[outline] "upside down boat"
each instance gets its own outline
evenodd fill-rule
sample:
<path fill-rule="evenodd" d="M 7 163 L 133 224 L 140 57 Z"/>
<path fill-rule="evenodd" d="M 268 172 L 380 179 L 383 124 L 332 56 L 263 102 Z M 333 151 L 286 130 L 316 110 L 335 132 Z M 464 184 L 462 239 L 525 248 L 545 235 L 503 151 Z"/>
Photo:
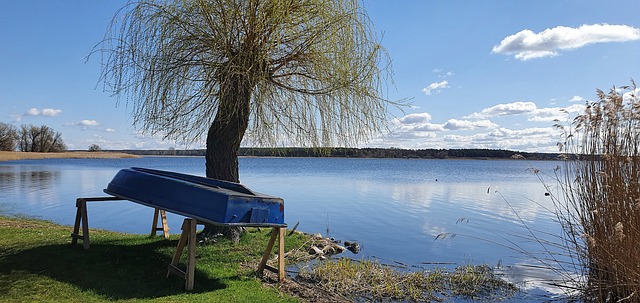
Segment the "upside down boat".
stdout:
<path fill-rule="evenodd" d="M 284 227 L 284 201 L 280 198 L 254 192 L 241 184 L 174 172 L 133 167 L 120 170 L 113 178 L 104 191 L 107 194 L 148 206 L 161 209 L 178 214 L 196 219 L 202 222 L 218 225 L 228 225 L 268 227 Z"/>

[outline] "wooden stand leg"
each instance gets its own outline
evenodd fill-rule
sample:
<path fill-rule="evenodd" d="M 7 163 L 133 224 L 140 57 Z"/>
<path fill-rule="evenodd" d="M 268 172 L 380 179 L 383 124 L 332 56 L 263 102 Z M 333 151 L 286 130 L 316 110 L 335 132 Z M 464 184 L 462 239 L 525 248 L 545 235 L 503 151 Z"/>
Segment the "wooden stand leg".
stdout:
<path fill-rule="evenodd" d="M 121 198 L 113 196 L 107 197 L 98 197 L 76 198 L 76 206 L 77 208 L 75 222 L 73 232 L 71 235 L 72 241 L 72 245 L 77 244 L 77 240 L 80 239 L 83 241 L 83 246 L 84 250 L 89 249 L 90 245 L 89 234 L 88 217 L 87 210 L 87 202 L 110 201 L 124 200 Z M 80 226 L 82 226 L 82 234 L 80 234 Z"/>
<path fill-rule="evenodd" d="M 154 211 L 154 217 L 153 219 L 151 233 L 151 237 L 154 237 L 157 233 L 157 231 L 163 231 L 163 235 L 165 239 L 169 239 L 169 229 L 166 216 L 166 211 L 161 209 L 156 208 Z M 159 216 L 161 217 L 161 221 L 162 225 L 161 227 L 158 227 L 158 220 Z"/>
<path fill-rule="evenodd" d="M 286 272 L 285 271 L 284 249 L 284 244 L 285 244 L 284 240 L 286 229 L 284 228 L 278 228 L 279 234 L 278 256 L 278 279 L 279 283 L 284 281 Z"/>
<path fill-rule="evenodd" d="M 76 245 L 78 238 L 82 240 L 84 250 L 89 249 L 90 245 L 89 235 L 88 220 L 86 201 L 86 199 L 82 198 L 78 198 L 76 201 L 76 205 L 77 209 L 73 233 L 71 235 L 72 241 L 72 245 Z M 80 225 L 82 225 L 82 234 L 79 234 L 80 229 Z"/>
<path fill-rule="evenodd" d="M 178 243 L 176 251 L 168 268 L 167 277 L 169 277 L 171 273 L 175 274 L 185 279 L 185 290 L 192 290 L 194 286 L 195 262 L 196 234 L 196 230 L 197 220 L 188 218 L 184 220 L 182 227 L 182 233 Z M 186 271 L 181 270 L 178 266 L 185 245 L 188 245 L 187 249 L 188 259 L 187 257 Z"/>
<path fill-rule="evenodd" d="M 278 282 L 284 281 L 286 274 L 285 270 L 284 251 L 284 239 L 286 228 L 275 227 L 277 228 L 273 228 L 271 236 L 258 268 L 258 273 L 261 274 L 264 272 L 264 268 L 278 274 Z M 266 264 L 273 249 L 275 242 L 276 236 L 279 239 L 278 244 L 278 269 L 274 268 Z"/>

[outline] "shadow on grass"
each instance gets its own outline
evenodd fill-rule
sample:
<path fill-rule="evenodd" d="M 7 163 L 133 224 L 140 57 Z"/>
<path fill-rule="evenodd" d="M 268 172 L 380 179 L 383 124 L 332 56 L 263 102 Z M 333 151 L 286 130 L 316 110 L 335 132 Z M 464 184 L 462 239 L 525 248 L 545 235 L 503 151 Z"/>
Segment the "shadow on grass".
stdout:
<path fill-rule="evenodd" d="M 46 245 L 20 251 L 14 254 L 5 254 L 0 260 L 0 274 L 5 275 L 5 281 L 17 282 L 22 279 L 34 279 L 33 275 L 49 277 L 56 280 L 74 285 L 82 290 L 92 292 L 113 299 L 136 299 L 155 298 L 186 293 L 184 286 L 184 280 L 175 275 L 166 278 L 167 267 L 171 260 L 167 253 L 161 253 L 157 250 L 166 250 L 174 252 L 177 241 L 157 241 L 135 245 L 125 245 L 115 242 L 92 243 L 90 250 L 83 250 L 81 244 L 75 247 L 68 244 Z M 226 284 L 218 278 L 212 278 L 196 268 L 194 289 L 189 293 L 200 293 L 226 288 Z M 0 287 L 0 294 L 4 291 Z M 231 280 L 239 277 L 230 277 Z"/>

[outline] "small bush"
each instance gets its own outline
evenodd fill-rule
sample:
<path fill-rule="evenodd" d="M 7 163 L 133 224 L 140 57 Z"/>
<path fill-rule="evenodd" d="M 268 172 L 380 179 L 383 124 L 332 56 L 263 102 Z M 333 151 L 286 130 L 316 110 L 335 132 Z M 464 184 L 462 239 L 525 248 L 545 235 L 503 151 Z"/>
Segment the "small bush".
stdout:
<path fill-rule="evenodd" d="M 93 144 L 89 146 L 88 151 L 92 152 L 96 152 L 101 151 L 101 147 L 100 146 L 96 144 Z"/>

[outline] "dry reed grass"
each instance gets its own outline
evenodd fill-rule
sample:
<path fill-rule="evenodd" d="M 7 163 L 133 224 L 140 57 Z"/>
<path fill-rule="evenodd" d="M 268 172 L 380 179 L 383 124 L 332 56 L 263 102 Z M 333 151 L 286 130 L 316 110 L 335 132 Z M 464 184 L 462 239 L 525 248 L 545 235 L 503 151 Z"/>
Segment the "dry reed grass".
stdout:
<path fill-rule="evenodd" d="M 428 271 L 405 271 L 370 260 L 357 261 L 346 258 L 335 260 L 329 260 L 300 271 L 299 278 L 309 281 L 318 285 L 328 292 L 336 293 L 359 302 L 364 301 L 421 302 L 441 301 L 448 297 L 457 297 L 471 300 L 488 301 L 496 301 L 511 297 L 517 290 L 514 285 L 503 280 L 495 274 L 490 267 L 483 265 L 474 266 L 470 265 L 460 266 L 450 273 L 439 269 Z"/>
<path fill-rule="evenodd" d="M 608 93 L 598 90 L 598 101 L 588 103 L 584 114 L 577 117 L 571 127 L 557 126 L 564 131 L 566 142 L 560 145 L 566 157 L 564 174 L 560 175 L 560 196 L 553 197 L 557 207 L 559 218 L 563 226 L 567 243 L 573 246 L 575 257 L 581 265 L 584 273 L 583 290 L 584 300 L 598 302 L 640 302 L 640 228 L 640 100 L 637 95 L 636 85 L 632 80 L 632 85 L 619 89 L 613 88 Z"/>
<path fill-rule="evenodd" d="M 27 152 L 7 151 L 0 151 L 0 162 L 5 161 L 35 159 L 65 158 L 81 158 L 88 159 L 111 158 L 136 158 L 140 156 L 130 154 L 118 152 L 90 152 L 82 151 L 70 152 L 48 153 Z"/>

